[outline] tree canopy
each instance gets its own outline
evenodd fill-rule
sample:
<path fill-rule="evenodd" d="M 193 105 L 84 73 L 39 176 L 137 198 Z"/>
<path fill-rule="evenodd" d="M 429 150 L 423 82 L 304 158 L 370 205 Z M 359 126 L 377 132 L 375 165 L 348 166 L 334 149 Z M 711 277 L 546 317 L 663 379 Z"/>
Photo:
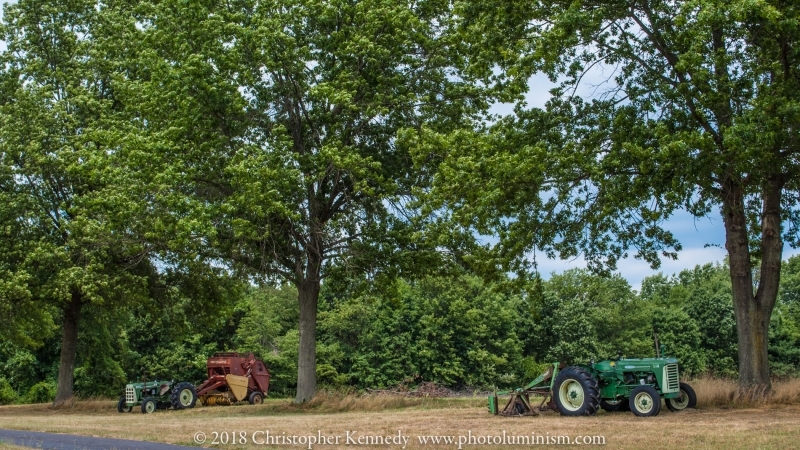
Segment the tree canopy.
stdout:
<path fill-rule="evenodd" d="M 410 239 L 413 225 L 406 212 L 413 188 L 421 179 L 398 135 L 402 131 L 412 134 L 424 125 L 445 132 L 468 122 L 477 107 L 485 107 L 473 88 L 450 75 L 458 59 L 448 35 L 450 13 L 447 3 L 428 1 L 405 4 L 369 0 L 361 2 L 240 1 L 228 2 L 160 2 L 142 11 L 142 39 L 148 49 L 142 56 L 143 75 L 138 84 L 144 100 L 140 106 L 153 147 L 191 202 L 207 212 L 208 249 L 236 270 L 258 280 L 291 282 L 298 288 L 300 307 L 299 325 L 300 335 L 298 402 L 309 399 L 315 391 L 316 316 L 320 285 L 332 266 L 356 274 L 377 274 L 395 271 L 402 253 L 425 248 L 425 243 Z"/>
<path fill-rule="evenodd" d="M 520 102 L 513 115 L 501 118 L 485 130 L 432 136 L 418 151 L 418 160 L 438 162 L 432 206 L 450 212 L 454 223 L 500 239 L 495 248 L 501 260 L 521 267 L 534 249 L 565 258 L 582 255 L 593 269 L 614 269 L 618 260 L 632 255 L 658 267 L 661 258 L 675 258 L 682 246 L 662 224 L 679 208 L 698 216 L 723 216 L 736 311 L 741 385 L 770 386 L 767 353 L 768 324 L 778 293 L 783 242 L 797 245 L 797 140 L 798 88 L 797 9 L 786 2 L 645 1 L 639 2 L 508 2 L 498 9 L 476 4 L 462 4 L 461 33 L 472 43 L 470 76 L 520 97 L 525 81 L 538 70 L 560 83 L 544 109 L 530 109 Z M 604 67 L 609 74 L 591 99 L 574 95 L 595 67 Z"/>

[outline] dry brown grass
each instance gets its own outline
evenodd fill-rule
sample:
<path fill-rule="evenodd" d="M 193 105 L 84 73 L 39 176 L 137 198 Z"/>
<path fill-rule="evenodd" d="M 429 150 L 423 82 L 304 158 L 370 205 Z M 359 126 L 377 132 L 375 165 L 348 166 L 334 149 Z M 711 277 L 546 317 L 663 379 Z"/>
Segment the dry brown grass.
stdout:
<path fill-rule="evenodd" d="M 778 381 L 773 383 L 772 390 L 769 394 L 763 396 L 763 391 L 755 390 L 740 390 L 735 380 L 704 377 L 689 382 L 697 394 L 699 408 L 715 407 L 728 408 L 744 408 L 761 407 L 769 405 L 785 405 L 800 404 L 800 379 L 791 379 L 787 381 Z"/>
<path fill-rule="evenodd" d="M 204 432 L 210 441 L 214 432 L 244 431 L 250 437 L 254 431 L 270 430 L 273 435 L 311 435 L 320 432 L 326 435 L 345 436 L 346 431 L 358 431 L 360 435 L 392 435 L 400 431 L 411 438 L 407 449 L 456 449 L 455 445 L 421 445 L 417 437 L 431 435 L 497 435 L 505 432 L 509 435 L 604 436 L 608 447 L 623 450 L 692 448 L 736 450 L 753 449 L 795 449 L 800 430 L 800 405 L 772 405 L 759 408 L 708 408 L 671 413 L 664 408 L 658 417 L 638 418 L 629 413 L 600 413 L 593 417 L 562 417 L 554 413 L 545 413 L 538 417 L 507 418 L 489 415 L 481 399 L 472 399 L 446 406 L 420 405 L 397 409 L 324 413 L 310 409 L 287 412 L 284 401 L 273 400 L 262 406 L 199 407 L 182 411 L 161 411 L 148 415 L 137 412 L 122 414 L 104 408 L 90 412 L 49 410 L 42 404 L 37 411 L 28 406 L 0 407 L 0 428 L 21 429 L 131 439 L 158 441 L 191 446 L 195 432 Z M 251 444 L 210 446 L 215 448 L 240 449 L 270 448 L 287 450 L 305 448 L 301 446 L 261 446 Z M 398 446 L 341 445 L 337 446 L 314 446 L 317 450 L 377 448 L 399 448 Z M 502 446 L 473 446 L 464 449 L 498 449 Z M 348 403 L 349 408 L 359 403 Z"/>
<path fill-rule="evenodd" d="M 416 397 L 377 395 L 365 395 L 349 393 L 323 392 L 316 395 L 311 401 L 301 405 L 297 405 L 287 400 L 284 405 L 276 406 L 276 410 L 291 412 L 301 412 L 334 413 L 352 411 L 382 411 L 413 407 L 426 409 L 435 408 L 453 408 L 482 406 L 486 401 L 482 398 L 452 398 Z"/>

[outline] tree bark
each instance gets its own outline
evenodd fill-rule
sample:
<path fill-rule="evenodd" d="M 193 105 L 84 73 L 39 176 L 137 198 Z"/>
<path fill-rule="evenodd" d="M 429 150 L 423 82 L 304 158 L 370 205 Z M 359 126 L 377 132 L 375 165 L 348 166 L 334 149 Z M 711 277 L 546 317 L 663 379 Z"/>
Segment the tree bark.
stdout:
<path fill-rule="evenodd" d="M 316 332 L 317 310 L 320 288 L 320 279 L 303 279 L 298 286 L 298 291 L 300 311 L 299 326 L 298 382 L 295 403 L 302 403 L 309 400 L 315 395 L 317 383 L 316 376 Z"/>
<path fill-rule="evenodd" d="M 777 296 L 780 277 L 782 249 L 783 244 L 780 234 L 780 179 L 769 179 L 762 196 L 761 233 L 761 246 L 762 254 L 758 288 L 755 293 L 744 203 L 744 190 L 739 184 L 729 183 L 724 190 L 723 201 L 723 215 L 726 232 L 726 248 L 728 252 L 735 314 L 737 327 L 740 389 L 746 394 L 750 396 L 767 394 L 771 389 L 771 385 L 768 355 L 768 327 Z"/>
<path fill-rule="evenodd" d="M 73 292 L 71 298 L 70 302 L 66 304 L 64 309 L 63 332 L 61 347 L 60 360 L 56 395 L 53 406 L 57 407 L 61 405 L 73 395 L 74 382 L 74 371 L 77 349 L 78 329 L 80 313 L 82 306 L 82 295 L 78 292 Z"/>

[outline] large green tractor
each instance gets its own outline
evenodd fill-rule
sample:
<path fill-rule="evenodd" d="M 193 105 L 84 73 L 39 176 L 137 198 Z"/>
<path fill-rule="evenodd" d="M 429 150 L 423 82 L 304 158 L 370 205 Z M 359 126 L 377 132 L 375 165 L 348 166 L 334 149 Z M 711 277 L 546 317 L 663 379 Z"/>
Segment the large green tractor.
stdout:
<path fill-rule="evenodd" d="M 118 409 L 119 413 L 132 411 L 133 407 L 139 405 L 142 413 L 152 413 L 159 409 L 182 409 L 195 407 L 197 395 L 192 383 L 154 380 L 130 383 L 126 385 L 124 394 L 120 398 L 118 402 Z"/>
<path fill-rule="evenodd" d="M 661 357 L 665 348 L 656 343 L 657 353 L 655 358 L 618 358 L 566 367 L 558 363 L 553 363 L 546 372 L 523 388 L 496 393 L 489 397 L 489 411 L 493 414 L 510 415 L 537 415 L 540 409 L 553 409 L 566 416 L 593 415 L 601 408 L 607 411 L 631 411 L 638 416 L 656 416 L 660 411 L 663 400 L 669 410 L 675 412 L 696 406 L 696 395 L 691 386 L 679 380 L 678 359 L 671 357 Z M 503 409 L 499 409 L 498 396 L 510 395 Z M 544 399 L 536 408 L 531 403 L 530 396 L 540 396 Z"/>

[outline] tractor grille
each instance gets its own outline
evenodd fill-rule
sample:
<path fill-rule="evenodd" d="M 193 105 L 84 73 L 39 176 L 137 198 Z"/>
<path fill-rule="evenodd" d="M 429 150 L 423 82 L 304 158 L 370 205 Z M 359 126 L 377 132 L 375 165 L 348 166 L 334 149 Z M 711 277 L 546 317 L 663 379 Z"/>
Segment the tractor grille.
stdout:
<path fill-rule="evenodd" d="M 671 393 L 680 391 L 679 378 L 679 373 L 677 364 L 669 364 L 664 367 L 664 385 L 662 388 L 662 393 Z"/>
<path fill-rule="evenodd" d="M 136 395 L 135 388 L 132 386 L 127 386 L 126 389 L 126 402 L 129 403 L 136 403 Z"/>

